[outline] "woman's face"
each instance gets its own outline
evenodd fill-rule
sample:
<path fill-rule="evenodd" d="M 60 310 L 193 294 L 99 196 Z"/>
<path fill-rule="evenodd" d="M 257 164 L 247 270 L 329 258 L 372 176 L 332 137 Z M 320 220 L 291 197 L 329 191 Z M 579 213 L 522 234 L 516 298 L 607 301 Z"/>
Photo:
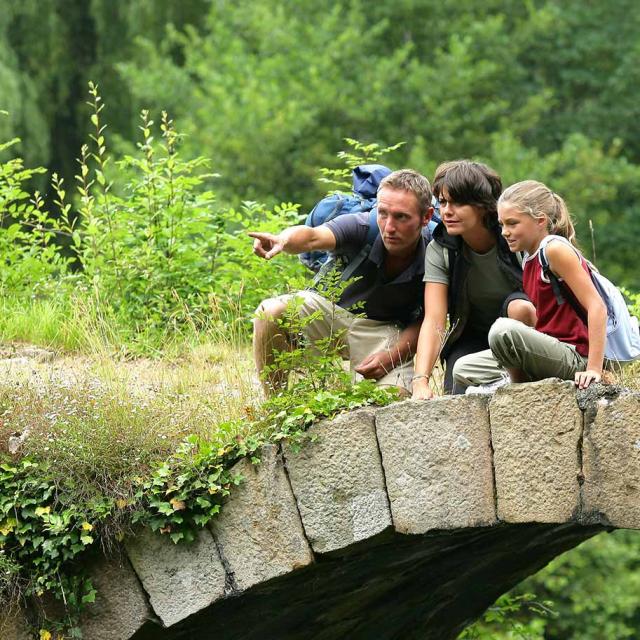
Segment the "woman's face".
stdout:
<path fill-rule="evenodd" d="M 442 191 L 439 198 L 440 206 L 440 215 L 447 231 L 451 235 L 464 235 L 475 230 L 479 227 L 483 227 L 484 210 L 473 205 L 456 203 L 450 200 L 448 192 L 445 186 Z"/>

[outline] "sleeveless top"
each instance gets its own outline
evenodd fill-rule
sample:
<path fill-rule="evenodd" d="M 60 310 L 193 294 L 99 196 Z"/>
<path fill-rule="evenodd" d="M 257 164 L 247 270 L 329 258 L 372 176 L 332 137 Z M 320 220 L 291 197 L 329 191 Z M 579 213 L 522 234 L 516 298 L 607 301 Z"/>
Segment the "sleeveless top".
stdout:
<path fill-rule="evenodd" d="M 588 357 L 589 344 L 587 327 L 578 316 L 569 303 L 558 304 L 550 283 L 544 276 L 539 258 L 540 247 L 534 254 L 525 258 L 523 273 L 523 283 L 524 291 L 536 308 L 537 318 L 535 329 L 540 332 L 551 336 L 562 342 L 575 346 L 577 352 L 584 357 Z M 582 267 L 588 273 L 587 261 L 576 251 Z M 568 290 L 566 295 L 572 295 Z M 544 245 L 549 243 L 543 240 Z"/>

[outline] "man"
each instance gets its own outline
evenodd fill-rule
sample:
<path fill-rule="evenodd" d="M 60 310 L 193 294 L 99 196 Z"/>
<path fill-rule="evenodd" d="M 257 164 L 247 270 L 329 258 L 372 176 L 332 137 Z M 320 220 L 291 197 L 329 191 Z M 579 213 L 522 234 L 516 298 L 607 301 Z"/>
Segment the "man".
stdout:
<path fill-rule="evenodd" d="M 319 311 L 321 316 L 305 326 L 304 333 L 311 342 L 338 334 L 337 346 L 350 362 L 351 369 L 365 378 L 376 380 L 378 384 L 396 386 L 406 395 L 410 394 L 414 355 L 422 315 L 424 257 L 429 235 L 422 234 L 433 213 L 431 188 L 427 178 L 412 170 L 405 169 L 390 173 L 381 181 L 377 195 L 377 223 L 380 231 L 367 258 L 358 266 L 353 275 L 357 280 L 348 285 L 335 305 L 315 291 L 306 290 L 293 294 L 302 299 L 300 313 L 307 315 Z M 254 240 L 254 254 L 268 261 L 282 251 L 293 254 L 316 250 L 333 252 L 338 255 L 354 255 L 366 244 L 369 220 L 368 212 L 343 215 L 315 228 L 302 225 L 288 228 L 276 235 L 267 233 L 248 233 Z M 292 339 L 279 324 L 292 297 L 286 295 L 264 300 L 258 308 L 254 325 L 254 357 L 257 369 L 267 393 L 281 388 L 286 382 L 283 372 L 272 369 L 276 352 L 291 349 Z M 357 304 L 357 314 L 348 311 Z M 269 367 L 267 375 L 263 376 L 264 367 Z"/>

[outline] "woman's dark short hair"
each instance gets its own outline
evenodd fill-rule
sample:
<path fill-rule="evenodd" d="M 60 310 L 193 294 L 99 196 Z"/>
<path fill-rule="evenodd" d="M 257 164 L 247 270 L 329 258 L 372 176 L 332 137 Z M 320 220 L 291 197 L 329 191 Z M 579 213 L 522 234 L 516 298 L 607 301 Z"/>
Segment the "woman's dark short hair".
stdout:
<path fill-rule="evenodd" d="M 502 192 L 502 182 L 500 176 L 492 169 L 485 164 L 464 159 L 441 163 L 436 170 L 433 183 L 433 191 L 437 198 L 440 198 L 445 188 L 451 201 L 460 204 L 472 205 L 483 209 L 485 213 L 484 222 L 488 228 L 497 224 L 497 202 Z"/>

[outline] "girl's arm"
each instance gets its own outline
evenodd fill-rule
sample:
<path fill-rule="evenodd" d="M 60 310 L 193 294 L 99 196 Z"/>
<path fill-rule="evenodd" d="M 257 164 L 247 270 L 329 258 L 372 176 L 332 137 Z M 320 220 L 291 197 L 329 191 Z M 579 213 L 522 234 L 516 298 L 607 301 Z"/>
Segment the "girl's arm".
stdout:
<path fill-rule="evenodd" d="M 424 297 L 425 316 L 419 334 L 417 348 L 414 379 L 412 384 L 413 400 L 422 400 L 431 399 L 433 395 L 428 383 L 441 348 L 445 336 L 446 326 L 448 285 L 440 283 L 427 282 L 425 286 Z"/>
<path fill-rule="evenodd" d="M 559 242 L 551 242 L 547 245 L 546 252 L 551 270 L 558 276 L 563 279 L 587 313 L 589 348 L 587 366 L 586 371 L 577 372 L 575 376 L 576 385 L 582 389 L 588 387 L 591 382 L 599 382 L 602 375 L 605 347 L 607 314 L 606 307 L 595 287 L 589 274 L 582 268 L 580 260 L 573 249 Z"/>

